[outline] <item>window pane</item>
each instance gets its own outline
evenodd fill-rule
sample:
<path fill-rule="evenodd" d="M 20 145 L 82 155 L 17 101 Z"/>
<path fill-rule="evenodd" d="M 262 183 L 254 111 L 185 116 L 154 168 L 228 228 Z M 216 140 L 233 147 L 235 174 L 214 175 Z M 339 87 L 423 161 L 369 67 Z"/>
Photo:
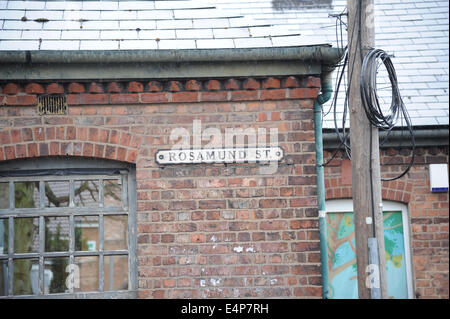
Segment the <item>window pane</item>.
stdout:
<path fill-rule="evenodd" d="M 354 218 L 353 213 L 327 213 L 327 239 L 328 247 L 330 252 L 328 261 L 329 265 L 329 275 L 330 297 L 333 299 L 354 299 L 358 298 L 356 259 L 356 251 L 354 227 Z M 385 249 L 388 298 L 404 299 L 408 298 L 407 289 L 407 281 L 405 259 L 404 236 L 402 218 L 402 214 L 399 210 L 398 212 L 383 212 L 384 224 L 384 233 Z"/>
<path fill-rule="evenodd" d="M 8 252 L 8 219 L 3 218 L 5 219 L 0 219 L 0 254 L 7 254 Z"/>
<path fill-rule="evenodd" d="M 8 295 L 8 260 L 0 260 L 0 296 L 4 296 Z"/>
<path fill-rule="evenodd" d="M 66 280 L 69 274 L 66 269 L 69 263 L 69 257 L 57 257 L 55 258 L 45 258 L 44 284 L 44 294 L 55 293 L 64 293 L 68 288 L 66 285 Z"/>
<path fill-rule="evenodd" d="M 39 200 L 40 196 L 39 191 L 39 182 L 14 182 L 15 198 L 15 208 L 39 208 Z"/>
<path fill-rule="evenodd" d="M 24 253 L 39 252 L 39 218 L 30 218 L 14 218 L 14 253 Z"/>
<path fill-rule="evenodd" d="M 112 180 L 104 180 L 104 205 L 107 206 L 122 206 L 122 187 L 121 182 L 119 185 L 119 179 L 114 179 Z M 120 179 L 121 181 L 121 176 Z"/>
<path fill-rule="evenodd" d="M 82 292 L 91 291 L 99 291 L 99 260 L 98 256 L 88 256 L 84 257 L 75 257 L 75 264 L 79 270 L 79 286 L 76 282 L 74 292 L 84 291 Z"/>
<path fill-rule="evenodd" d="M 111 216 L 104 216 L 104 250 L 127 250 L 127 232 L 128 226 L 127 219 L 127 215 L 115 215 Z"/>
<path fill-rule="evenodd" d="M 69 217 L 45 217 L 45 252 L 55 252 L 68 251 L 69 249 Z"/>
<path fill-rule="evenodd" d="M 330 252 L 328 261 L 329 275 L 330 297 L 337 299 L 354 299 L 358 297 L 355 246 L 354 221 L 352 212 L 346 213 L 327 213 L 327 241 Z"/>
<path fill-rule="evenodd" d="M 51 181 L 49 182 L 45 182 L 45 207 L 65 207 L 69 206 L 69 181 Z"/>
<path fill-rule="evenodd" d="M 128 256 L 120 255 L 118 256 L 105 256 L 104 263 L 104 285 L 105 291 L 128 290 Z"/>
<path fill-rule="evenodd" d="M 88 180 L 84 181 L 74 181 L 74 202 L 76 206 L 81 207 L 99 207 L 99 185 L 98 180 Z"/>
<path fill-rule="evenodd" d="M 37 294 L 38 288 L 39 268 L 38 259 L 17 259 L 13 261 L 14 263 L 14 272 L 13 285 L 14 295 L 30 295 Z"/>
<path fill-rule="evenodd" d="M 9 208 L 9 183 L 0 183 L 0 209 L 5 209 Z"/>
<path fill-rule="evenodd" d="M 75 250 L 80 251 L 95 251 L 99 249 L 99 225 L 98 216 L 75 216 Z"/>
<path fill-rule="evenodd" d="M 389 297 L 401 299 L 407 299 L 408 296 L 405 252 L 402 214 L 399 210 L 398 212 L 384 212 L 384 233 L 385 249 L 386 271 L 387 288 Z"/>

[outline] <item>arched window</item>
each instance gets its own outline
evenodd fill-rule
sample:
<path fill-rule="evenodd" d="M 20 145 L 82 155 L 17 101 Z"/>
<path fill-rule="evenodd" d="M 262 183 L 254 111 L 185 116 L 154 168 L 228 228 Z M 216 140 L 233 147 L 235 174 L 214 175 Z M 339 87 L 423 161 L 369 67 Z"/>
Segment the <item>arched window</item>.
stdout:
<path fill-rule="evenodd" d="M 341 299 L 358 298 L 355 240 L 353 210 L 353 201 L 348 199 L 330 200 L 326 201 L 327 213 L 327 230 L 328 264 L 330 298 Z M 384 228 L 386 259 L 387 285 L 388 294 L 390 298 L 406 299 L 413 298 L 413 284 L 411 266 L 409 229 L 407 206 L 401 203 L 389 201 L 383 201 L 384 221 Z"/>
<path fill-rule="evenodd" d="M 125 163 L 95 159 L 41 158 L 0 163 L 0 298 L 33 297 L 80 298 L 137 297 L 136 228 L 136 184 L 134 167 Z"/>

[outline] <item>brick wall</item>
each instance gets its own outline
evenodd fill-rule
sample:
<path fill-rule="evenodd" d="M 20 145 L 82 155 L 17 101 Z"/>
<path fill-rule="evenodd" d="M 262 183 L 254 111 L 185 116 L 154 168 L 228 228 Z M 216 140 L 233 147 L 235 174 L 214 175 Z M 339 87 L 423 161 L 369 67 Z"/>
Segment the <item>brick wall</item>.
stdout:
<path fill-rule="evenodd" d="M 139 298 L 286 297 L 321 298 L 321 287 L 319 242 L 317 211 L 313 119 L 313 103 L 319 91 L 320 81 L 318 77 L 291 77 L 281 78 L 265 78 L 147 81 L 71 83 L 3 83 L 0 92 L 0 161 L 28 157 L 65 155 L 105 158 L 135 163 L 137 167 Z M 262 175 L 257 164 L 159 166 L 153 161 L 156 150 L 171 148 L 169 137 L 172 129 L 178 127 L 191 128 L 194 119 L 201 120 L 204 126 L 220 128 L 277 128 L 279 141 L 285 152 L 285 159 L 278 165 L 276 174 Z M 66 93 L 69 106 L 68 115 L 38 116 L 36 104 L 37 94 Z"/>
<path fill-rule="evenodd" d="M 415 294 L 417 298 L 449 298 L 449 201 L 448 192 L 431 194 L 428 165 L 434 163 L 448 163 L 448 147 L 421 147 L 416 150 L 415 164 L 407 175 L 395 181 L 382 182 L 382 195 L 383 199 L 405 203 L 408 207 L 412 261 L 413 265 L 413 279 L 415 283 Z M 352 194 L 351 183 L 351 166 L 350 161 L 338 155 L 325 170 L 326 182 L 326 199 L 351 198 Z M 403 149 L 388 148 L 381 151 L 380 155 L 382 178 L 395 177 L 405 169 L 405 164 L 410 162 L 411 150 L 403 148 Z M 325 161 L 330 158 L 334 151 L 324 152 Z"/>

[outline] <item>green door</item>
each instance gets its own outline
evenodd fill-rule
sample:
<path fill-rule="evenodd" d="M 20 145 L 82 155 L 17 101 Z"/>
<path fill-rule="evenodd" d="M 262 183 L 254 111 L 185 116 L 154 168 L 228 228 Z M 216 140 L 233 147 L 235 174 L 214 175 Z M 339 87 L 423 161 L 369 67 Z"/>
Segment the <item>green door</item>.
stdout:
<path fill-rule="evenodd" d="M 329 277 L 330 298 L 335 299 L 358 299 L 357 279 L 355 235 L 354 230 L 354 220 L 352 212 L 344 212 L 334 213 L 327 213 L 327 234 Z M 408 290 L 407 275 L 404 240 L 404 233 L 402 215 L 402 211 L 386 211 L 384 214 L 384 234 L 386 258 L 387 285 L 389 298 L 402 299 L 408 299 Z"/>

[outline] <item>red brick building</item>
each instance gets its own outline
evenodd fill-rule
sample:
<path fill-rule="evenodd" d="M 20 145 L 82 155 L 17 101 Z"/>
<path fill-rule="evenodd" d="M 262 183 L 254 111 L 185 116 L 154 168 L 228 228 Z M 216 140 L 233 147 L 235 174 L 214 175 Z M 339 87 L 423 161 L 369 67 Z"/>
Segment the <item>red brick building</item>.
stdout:
<path fill-rule="evenodd" d="M 341 58 L 340 50 L 316 43 L 310 46 L 294 45 L 286 47 L 214 48 L 200 47 L 201 40 L 196 40 L 198 48 L 164 48 L 173 40 L 160 39 L 158 49 L 140 50 L 37 50 L 1 51 L 0 118 L 0 221 L 3 238 L 0 252 L 2 296 L 65 296 L 157 298 L 321 298 L 323 293 L 317 190 L 314 107 L 326 77 Z M 424 136 L 436 133 L 434 140 L 426 137 L 421 140 L 412 169 L 404 178 L 383 184 L 383 199 L 404 206 L 403 233 L 405 240 L 402 256 L 405 263 L 407 298 L 448 298 L 448 192 L 431 193 L 428 164 L 448 163 L 448 129 L 426 127 Z M 195 143 L 194 121 L 201 121 L 202 129 L 216 129 L 224 135 L 227 129 L 252 129 L 262 134 L 257 137 L 270 142 L 269 129 L 277 129 L 277 144 L 285 153 L 272 174 L 262 174 L 260 163 L 202 163 L 171 165 L 159 165 L 154 155 L 160 150 L 170 149 L 179 140 L 171 138 L 174 129 L 183 128 L 189 132 L 189 144 Z M 351 199 L 351 169 L 343 153 L 325 167 L 326 200 Z M 382 176 L 392 176 L 404 169 L 412 153 L 400 140 L 381 150 Z M 35 246 L 17 250 L 21 223 L 28 216 L 34 218 Z M 68 287 L 62 268 L 56 268 L 58 257 L 66 266 L 94 262 L 78 271 L 81 286 Z M 48 217 L 65 218 L 67 233 L 58 237 L 55 229 L 45 232 Z M 335 150 L 331 134 L 325 137 L 325 162 Z M 121 226 L 127 227 L 126 240 L 113 238 Z M 100 240 L 84 239 L 88 228 L 94 229 Z M 107 221 L 115 215 L 125 216 L 123 224 L 112 224 Z M 46 236 L 56 243 L 65 247 L 51 248 Z M 18 195 L 22 186 L 29 190 L 28 195 Z M 31 264 L 39 273 L 34 282 Z M 85 220 L 83 216 L 94 216 L 95 222 Z M 52 279 L 47 279 L 46 269 L 51 269 Z M 239 146 L 250 146 L 248 138 Z M 33 202 L 24 204 L 24 198 L 31 198 Z M 212 140 L 203 138 L 202 146 Z"/>

